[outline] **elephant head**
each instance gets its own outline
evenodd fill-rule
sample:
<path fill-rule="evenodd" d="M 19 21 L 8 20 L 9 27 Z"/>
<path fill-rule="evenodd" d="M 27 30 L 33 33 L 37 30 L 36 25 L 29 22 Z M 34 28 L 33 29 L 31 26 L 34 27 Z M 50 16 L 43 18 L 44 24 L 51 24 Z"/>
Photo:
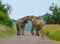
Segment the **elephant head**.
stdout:
<path fill-rule="evenodd" d="M 20 19 L 16 20 L 16 24 L 17 30 L 17 35 L 21 35 L 20 34 L 24 35 L 24 28 L 26 23 L 27 23 L 26 19 L 22 18 L 18 18 Z"/>

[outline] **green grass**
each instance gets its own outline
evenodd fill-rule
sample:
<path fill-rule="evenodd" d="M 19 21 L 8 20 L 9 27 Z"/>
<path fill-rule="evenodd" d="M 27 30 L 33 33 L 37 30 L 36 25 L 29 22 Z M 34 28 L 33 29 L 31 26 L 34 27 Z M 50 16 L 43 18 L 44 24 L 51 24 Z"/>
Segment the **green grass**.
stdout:
<path fill-rule="evenodd" d="M 1 25 L 0 23 L 0 39 L 8 37 L 13 35 L 16 34 L 16 30 L 15 27 L 11 28 L 4 25 Z"/>
<path fill-rule="evenodd" d="M 44 31 L 45 35 L 46 35 L 50 38 L 54 40 L 56 40 L 60 41 L 60 25 L 56 24 L 52 24 L 44 26 Z"/>

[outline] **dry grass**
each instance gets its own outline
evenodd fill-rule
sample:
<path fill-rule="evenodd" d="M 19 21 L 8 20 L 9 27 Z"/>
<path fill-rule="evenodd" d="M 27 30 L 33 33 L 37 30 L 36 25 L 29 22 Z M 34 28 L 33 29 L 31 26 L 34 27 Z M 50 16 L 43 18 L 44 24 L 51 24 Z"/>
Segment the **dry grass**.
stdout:
<path fill-rule="evenodd" d="M 12 28 L 8 27 L 4 25 L 1 25 L 0 23 L 0 39 L 3 38 L 5 38 L 15 34 L 16 33 L 16 29 L 14 27 Z"/>
<path fill-rule="evenodd" d="M 52 24 L 44 26 L 44 31 L 45 35 L 46 35 L 50 38 L 54 40 L 60 40 L 60 25 L 58 24 Z"/>

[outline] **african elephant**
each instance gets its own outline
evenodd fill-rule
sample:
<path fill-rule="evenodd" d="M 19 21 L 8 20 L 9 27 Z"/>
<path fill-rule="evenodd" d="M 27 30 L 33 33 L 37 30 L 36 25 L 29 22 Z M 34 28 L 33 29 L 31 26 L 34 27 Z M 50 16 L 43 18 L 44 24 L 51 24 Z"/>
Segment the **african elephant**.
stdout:
<path fill-rule="evenodd" d="M 36 35 L 39 36 L 39 32 L 41 29 L 41 34 L 43 37 L 43 22 L 39 19 L 34 19 L 34 21 L 32 23 L 33 27 L 31 33 L 34 29 L 35 27 L 36 31 Z M 32 32 L 32 34 L 33 34 L 33 33 Z"/>
<path fill-rule="evenodd" d="M 17 35 L 22 35 L 20 34 L 24 35 L 24 30 L 25 24 L 28 22 L 24 19 L 22 18 L 18 18 L 20 19 L 16 20 L 16 25 L 17 31 Z"/>
<path fill-rule="evenodd" d="M 33 36 L 34 34 L 33 30 L 36 29 L 36 36 L 39 36 L 39 30 L 41 30 L 42 37 L 43 35 L 43 23 L 41 19 L 35 16 L 27 16 L 25 17 L 24 18 L 31 21 L 32 22 L 32 26 L 31 33 Z"/>

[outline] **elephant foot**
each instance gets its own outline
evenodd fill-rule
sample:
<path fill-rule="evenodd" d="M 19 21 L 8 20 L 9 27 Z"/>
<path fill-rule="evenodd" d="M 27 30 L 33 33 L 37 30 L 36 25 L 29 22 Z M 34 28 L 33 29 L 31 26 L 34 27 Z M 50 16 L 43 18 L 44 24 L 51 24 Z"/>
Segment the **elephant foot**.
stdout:
<path fill-rule="evenodd" d="M 16 34 L 19 35 L 21 34 Z"/>
<path fill-rule="evenodd" d="M 41 37 L 44 37 L 42 34 Z"/>
<path fill-rule="evenodd" d="M 36 36 L 41 36 L 38 34 L 36 34 Z"/>
<path fill-rule="evenodd" d="M 20 33 L 17 33 L 17 35 L 20 35 Z"/>
<path fill-rule="evenodd" d="M 24 35 L 23 33 L 22 35 Z"/>
<path fill-rule="evenodd" d="M 31 34 L 34 35 L 34 33 Z"/>

